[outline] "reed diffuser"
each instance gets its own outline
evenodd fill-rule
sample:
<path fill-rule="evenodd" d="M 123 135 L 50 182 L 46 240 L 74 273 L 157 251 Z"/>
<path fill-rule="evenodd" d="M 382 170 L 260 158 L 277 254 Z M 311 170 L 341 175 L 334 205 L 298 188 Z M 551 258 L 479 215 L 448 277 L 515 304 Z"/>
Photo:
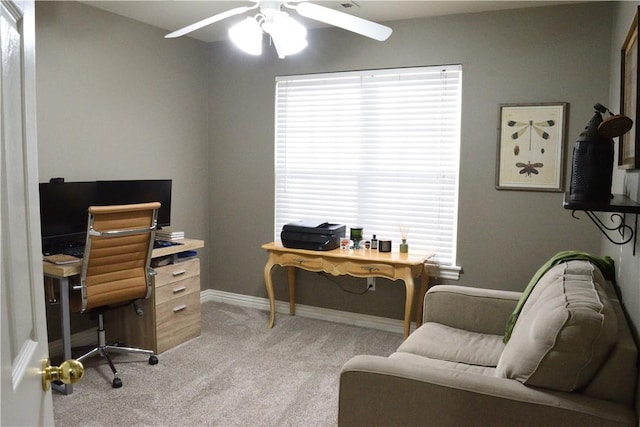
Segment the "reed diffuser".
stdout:
<path fill-rule="evenodd" d="M 408 253 L 407 235 L 409 230 L 408 227 L 404 226 L 400 226 L 401 242 L 399 246 L 399 252 L 402 253 Z"/>

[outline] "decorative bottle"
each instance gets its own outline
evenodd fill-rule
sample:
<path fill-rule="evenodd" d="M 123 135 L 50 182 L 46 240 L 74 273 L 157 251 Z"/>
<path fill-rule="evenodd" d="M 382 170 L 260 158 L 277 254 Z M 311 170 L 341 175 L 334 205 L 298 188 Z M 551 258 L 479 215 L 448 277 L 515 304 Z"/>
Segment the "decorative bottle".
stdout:
<path fill-rule="evenodd" d="M 407 235 L 409 230 L 407 226 L 402 226 L 400 227 L 401 239 L 401 243 L 399 246 L 399 252 L 402 253 L 408 253 Z"/>

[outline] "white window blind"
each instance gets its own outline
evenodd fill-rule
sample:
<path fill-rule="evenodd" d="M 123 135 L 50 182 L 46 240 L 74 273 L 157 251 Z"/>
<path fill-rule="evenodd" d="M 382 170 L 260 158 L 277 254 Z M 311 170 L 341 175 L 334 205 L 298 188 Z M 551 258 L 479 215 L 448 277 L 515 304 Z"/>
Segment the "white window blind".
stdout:
<path fill-rule="evenodd" d="M 295 221 L 312 219 L 344 224 L 348 227 L 363 226 L 365 239 L 370 239 L 373 234 L 393 241 L 393 248 L 397 250 L 401 237 L 401 228 L 406 228 L 409 251 L 434 251 L 441 266 L 454 266 L 455 256 L 461 109 L 461 65 L 277 77 L 276 83 L 275 166 L 275 240 L 279 239 L 283 224 Z"/>

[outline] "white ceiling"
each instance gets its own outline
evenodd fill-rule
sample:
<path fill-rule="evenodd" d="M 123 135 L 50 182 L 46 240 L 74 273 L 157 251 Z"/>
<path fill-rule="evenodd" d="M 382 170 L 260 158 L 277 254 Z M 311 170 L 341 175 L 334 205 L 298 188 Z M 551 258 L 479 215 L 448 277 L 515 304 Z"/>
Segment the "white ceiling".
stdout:
<path fill-rule="evenodd" d="M 557 1 L 482 1 L 446 1 L 424 0 L 400 1 L 365 0 L 351 0 L 335 1 L 313 0 L 314 3 L 377 22 L 385 22 L 406 19 L 445 15 L 543 6 L 581 2 L 581 0 Z M 251 5 L 252 1 L 200 0 L 190 1 L 174 0 L 108 1 L 110 0 L 96 1 L 86 0 L 80 2 L 117 14 L 164 29 L 170 32 L 214 15 L 236 7 Z M 244 15 L 237 16 L 213 24 L 189 34 L 189 36 L 206 42 L 223 40 L 227 38 L 227 30 L 233 22 L 240 20 L 245 16 L 255 15 L 256 11 L 251 11 Z M 295 17 L 308 28 L 319 28 L 327 25 L 297 16 Z"/>

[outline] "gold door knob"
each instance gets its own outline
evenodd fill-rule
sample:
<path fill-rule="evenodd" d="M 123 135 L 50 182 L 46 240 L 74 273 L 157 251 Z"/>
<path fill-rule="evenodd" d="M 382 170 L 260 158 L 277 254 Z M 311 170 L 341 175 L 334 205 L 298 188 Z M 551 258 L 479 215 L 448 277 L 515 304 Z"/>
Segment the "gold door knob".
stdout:
<path fill-rule="evenodd" d="M 73 384 L 79 381 L 84 376 L 84 368 L 81 362 L 74 359 L 65 360 L 60 366 L 51 366 L 49 359 L 44 359 L 42 363 L 42 386 L 44 391 L 48 391 L 50 388 L 51 382 L 56 381 L 60 381 L 66 384 Z"/>

